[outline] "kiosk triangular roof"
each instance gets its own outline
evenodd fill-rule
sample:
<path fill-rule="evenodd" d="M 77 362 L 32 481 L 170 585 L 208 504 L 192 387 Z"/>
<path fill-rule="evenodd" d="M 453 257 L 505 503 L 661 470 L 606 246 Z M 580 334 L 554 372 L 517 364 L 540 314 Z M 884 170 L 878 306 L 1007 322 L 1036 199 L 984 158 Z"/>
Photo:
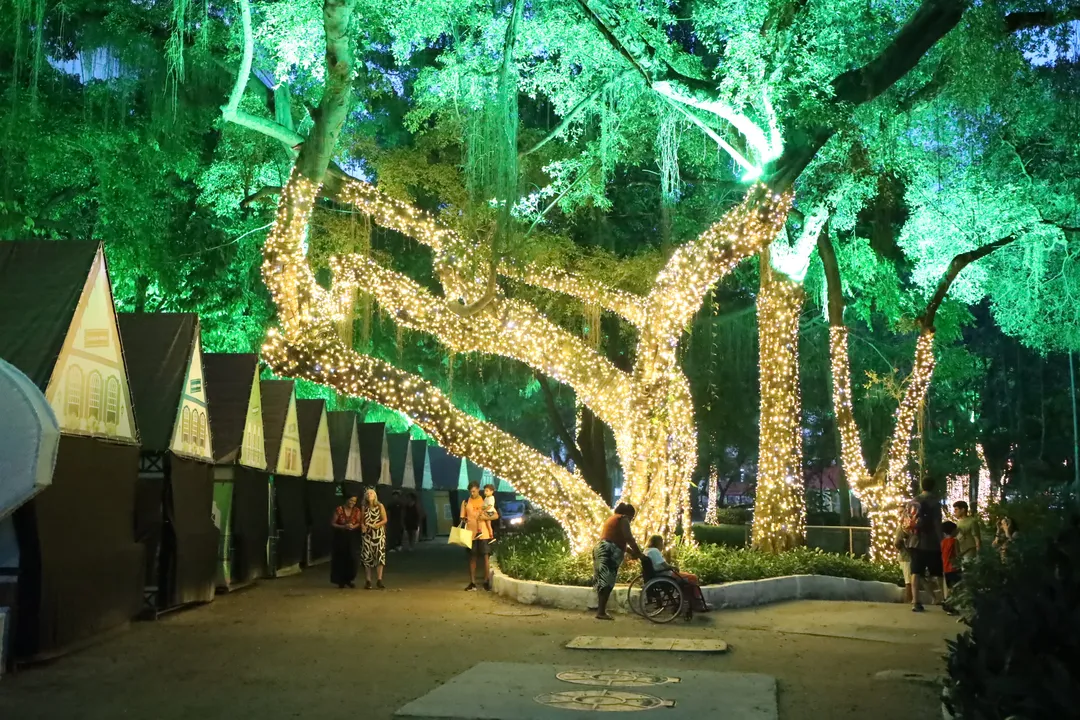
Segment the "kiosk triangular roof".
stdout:
<path fill-rule="evenodd" d="M 391 483 L 394 487 L 409 488 L 416 488 L 415 476 L 413 465 L 411 436 L 407 433 L 388 433 L 386 438 L 389 460 Z"/>
<path fill-rule="evenodd" d="M 51 377 L 100 246 L 98 242 L 66 241 L 17 241 L 0 243 L 0 356 L 21 371 L 44 391 Z"/>
<path fill-rule="evenodd" d="M 99 242 L 33 241 L 0 242 L 0 356 L 18 369 L 45 393 L 63 433 L 107 438 L 118 443 L 138 443 L 128 377 L 104 255 Z"/>
<path fill-rule="evenodd" d="M 418 489 L 429 489 L 432 487 L 431 476 L 431 469 L 429 455 L 429 446 L 427 441 L 423 439 L 411 440 L 412 446 L 413 471 L 415 484 Z"/>
<path fill-rule="evenodd" d="M 291 414 L 292 425 L 296 425 L 296 409 L 294 405 L 294 380 L 262 380 L 260 384 L 264 427 L 265 448 L 268 471 L 282 474 L 299 475 L 302 471 L 298 447 L 294 466 L 290 466 L 285 455 L 291 439 L 294 445 L 300 442 L 294 426 L 291 433 L 287 433 Z M 290 438 L 286 436 L 294 434 L 295 438 Z"/>
<path fill-rule="evenodd" d="M 334 477 L 328 421 L 323 399 L 298 399 L 296 405 L 304 475 L 310 480 L 332 482 Z"/>
<path fill-rule="evenodd" d="M 327 412 L 327 417 L 333 461 L 334 479 L 338 482 L 362 482 L 362 455 L 360 451 L 357 433 L 356 412 L 347 410 Z"/>
<path fill-rule="evenodd" d="M 386 443 L 385 423 L 380 422 L 358 423 L 360 448 L 361 452 L 363 481 L 367 485 L 390 484 L 390 475 L 389 460 Z"/>
<path fill-rule="evenodd" d="M 187 407 L 189 416 L 196 414 L 193 427 L 197 430 L 200 426 L 197 414 L 206 412 L 199 344 L 199 320 L 194 313 L 120 313 L 118 317 L 127 361 L 135 411 L 140 430 L 142 450 L 152 452 L 163 452 L 171 448 L 179 454 L 212 460 L 212 433 L 205 433 L 205 442 L 200 446 L 198 432 L 194 432 L 196 442 L 175 446 L 173 442 L 178 425 L 183 425 L 183 410 Z"/>
<path fill-rule="evenodd" d="M 447 451 L 442 447 L 438 445 L 429 447 L 429 458 L 432 468 L 431 476 L 433 488 L 452 490 L 457 489 L 461 465 L 461 460 Z"/>
<path fill-rule="evenodd" d="M 219 464 L 239 463 L 265 470 L 265 448 L 261 415 L 261 399 L 260 384 L 257 380 L 258 358 L 256 354 L 224 354 L 208 353 L 203 355 L 203 363 L 211 426 L 213 430 L 215 462 Z"/>

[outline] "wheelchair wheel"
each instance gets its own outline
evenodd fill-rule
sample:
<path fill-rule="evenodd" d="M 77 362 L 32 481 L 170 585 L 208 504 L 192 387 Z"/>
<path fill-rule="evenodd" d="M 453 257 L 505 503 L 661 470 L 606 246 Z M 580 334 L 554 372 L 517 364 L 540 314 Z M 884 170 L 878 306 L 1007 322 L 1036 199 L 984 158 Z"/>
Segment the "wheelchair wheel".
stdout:
<path fill-rule="evenodd" d="M 641 605 L 643 613 L 649 620 L 658 623 L 668 623 L 682 612 L 684 601 L 684 595 L 681 587 L 675 582 L 666 578 L 658 578 L 646 584 L 641 594 Z"/>
<path fill-rule="evenodd" d="M 626 594 L 626 604 L 631 611 L 639 615 L 644 615 L 644 610 L 642 606 L 642 598 L 643 576 L 639 575 L 632 580 L 627 589 Z"/>

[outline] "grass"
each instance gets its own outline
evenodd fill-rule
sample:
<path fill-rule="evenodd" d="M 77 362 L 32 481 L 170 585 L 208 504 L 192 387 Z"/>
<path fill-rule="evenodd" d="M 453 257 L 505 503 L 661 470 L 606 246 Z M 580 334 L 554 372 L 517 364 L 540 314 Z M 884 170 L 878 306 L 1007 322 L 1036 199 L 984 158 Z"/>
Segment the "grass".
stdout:
<path fill-rule="evenodd" d="M 817 549 L 799 548 L 776 556 L 744 547 L 730 547 L 719 544 L 703 544 L 697 548 L 688 548 L 678 551 L 676 561 L 681 570 L 697 574 L 702 584 L 711 584 L 803 574 L 813 574 L 900 583 L 900 573 L 897 565 L 880 565 L 846 555 L 827 553 Z M 502 571 L 513 578 L 557 584 L 579 586 L 591 586 L 593 572 L 591 555 L 572 556 L 563 532 L 555 527 L 534 528 L 500 540 L 496 547 L 497 560 Z M 619 582 L 628 582 L 641 571 L 639 563 L 628 559 L 620 569 Z"/>

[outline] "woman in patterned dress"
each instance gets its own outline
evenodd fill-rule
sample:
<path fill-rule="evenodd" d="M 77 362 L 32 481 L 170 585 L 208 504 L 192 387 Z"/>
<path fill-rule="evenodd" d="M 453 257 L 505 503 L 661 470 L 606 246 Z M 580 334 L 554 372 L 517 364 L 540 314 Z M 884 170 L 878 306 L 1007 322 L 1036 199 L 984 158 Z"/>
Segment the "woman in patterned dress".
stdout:
<path fill-rule="evenodd" d="M 633 536 L 630 524 L 636 513 L 635 508 L 628 503 L 619 503 L 613 511 L 613 515 L 606 520 L 602 526 L 600 539 L 594 547 L 593 552 L 595 579 L 594 584 L 598 597 L 597 619 L 606 620 L 614 619 L 607 613 L 607 604 L 616 583 L 618 572 L 628 547 L 632 557 L 638 557 L 642 554 Z"/>
<path fill-rule="evenodd" d="M 355 587 L 354 583 L 358 570 L 356 540 L 362 521 L 361 509 L 357 505 L 357 498 L 353 496 L 346 499 L 342 505 L 336 508 L 332 521 L 333 535 L 330 574 L 332 583 L 337 584 L 339 588 Z"/>
<path fill-rule="evenodd" d="M 384 568 L 386 560 L 386 534 L 387 514 L 384 505 L 378 501 L 377 494 L 374 488 L 368 488 L 365 493 L 363 507 L 363 516 L 361 558 L 366 578 L 365 589 L 372 589 L 371 578 L 373 567 L 376 571 L 377 589 L 386 589 L 382 581 Z"/>

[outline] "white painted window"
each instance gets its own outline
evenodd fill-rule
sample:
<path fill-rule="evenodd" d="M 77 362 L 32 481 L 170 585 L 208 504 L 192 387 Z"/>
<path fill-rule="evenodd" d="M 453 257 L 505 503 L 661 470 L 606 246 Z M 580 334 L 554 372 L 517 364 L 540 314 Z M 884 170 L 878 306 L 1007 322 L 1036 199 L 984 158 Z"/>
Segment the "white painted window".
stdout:
<path fill-rule="evenodd" d="M 117 425 L 119 422 L 119 398 L 120 384 L 118 378 L 111 376 L 106 379 L 105 418 L 106 424 Z"/>
<path fill-rule="evenodd" d="M 207 427 L 206 412 L 197 412 L 198 420 L 198 446 L 202 449 L 206 449 L 207 445 Z"/>
<path fill-rule="evenodd" d="M 83 392 L 83 373 L 80 367 L 76 365 L 72 365 L 69 369 L 67 375 L 65 392 L 66 396 L 65 413 L 77 418 L 81 416 L 82 412 Z"/>
<path fill-rule="evenodd" d="M 102 402 L 103 382 L 101 374 L 97 371 L 93 371 L 89 374 L 88 381 L 88 417 L 97 420 L 101 420 L 102 408 Z"/>
<path fill-rule="evenodd" d="M 188 407 L 184 407 L 182 411 L 182 444 L 186 446 L 191 443 L 192 415 L 191 409 Z"/>

